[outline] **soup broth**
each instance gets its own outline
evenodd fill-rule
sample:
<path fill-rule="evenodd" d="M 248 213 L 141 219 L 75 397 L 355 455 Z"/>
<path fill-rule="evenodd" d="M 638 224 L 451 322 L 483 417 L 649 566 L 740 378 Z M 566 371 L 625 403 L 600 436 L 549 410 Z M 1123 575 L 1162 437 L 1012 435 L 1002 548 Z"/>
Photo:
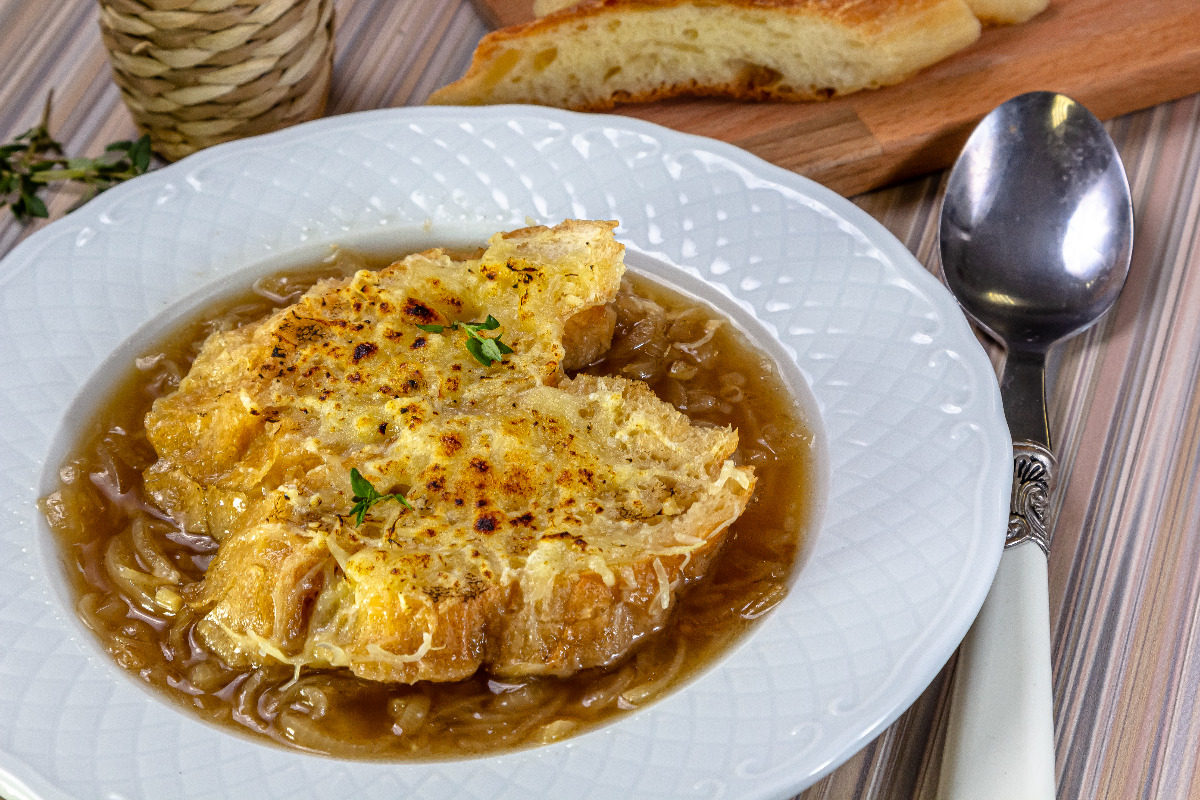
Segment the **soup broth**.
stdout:
<path fill-rule="evenodd" d="M 810 502 L 812 438 L 771 361 L 707 308 L 638 276 L 628 276 L 615 303 L 618 319 L 612 350 L 586 372 L 640 379 L 698 424 L 737 427 L 741 440 L 734 460 L 757 468 L 756 493 L 706 576 L 683 592 L 668 625 L 613 668 L 587 670 L 567 678 L 498 679 L 483 672 L 455 683 L 381 684 L 335 669 L 294 672 L 289 666 L 232 669 L 203 647 L 193 632 L 196 616 L 180 599 L 179 587 L 200 580 L 218 545 L 210 538 L 187 533 L 153 504 L 143 489 L 142 474 L 157 458 L 145 435 L 143 420 L 154 400 L 175 388 L 209 334 L 252 322 L 293 301 L 319 277 L 385 265 L 343 251 L 319 269 L 261 280 L 244 296 L 181 327 L 155 350 L 142 356 L 60 472 L 61 488 L 41 503 L 69 564 L 79 615 L 121 667 L 206 720 L 304 750 L 342 757 L 381 759 L 445 759 L 500 752 L 572 736 L 654 701 L 729 649 L 754 621 L 782 600 L 798 560 Z"/>

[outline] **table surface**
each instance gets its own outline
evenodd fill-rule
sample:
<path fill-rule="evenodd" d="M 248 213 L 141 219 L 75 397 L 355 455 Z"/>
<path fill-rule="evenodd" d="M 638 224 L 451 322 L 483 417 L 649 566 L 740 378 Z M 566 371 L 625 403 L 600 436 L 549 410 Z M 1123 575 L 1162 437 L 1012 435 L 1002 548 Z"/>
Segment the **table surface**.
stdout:
<path fill-rule="evenodd" d="M 1066 798 L 1200 798 L 1200 568 L 1200 193 L 1200 95 L 1195 95 L 1111 121 L 1108 125 L 1128 168 L 1137 223 L 1131 277 L 1115 309 L 1097 326 L 1055 351 L 1049 385 L 1052 429 L 1061 466 L 1057 527 L 1050 557 L 1050 594 L 1059 797 Z M 60 0 L 54 4 L 0 0 L 0 119 L 4 141 L 36 124 L 48 89 L 56 92 L 52 130 L 72 154 L 97 155 L 108 142 L 136 135 L 111 76 L 98 32 L 94 0 Z M 431 91 L 461 74 L 486 27 L 468 0 L 337 0 L 337 53 L 328 114 L 422 103 Z M 880 737 L 826 778 L 800 795 L 803 800 L 934 797 L 953 660 L 914 705 Z M 946 175 L 941 173 L 851 198 L 895 234 L 931 270 L 937 273 L 936 222 Z M 4 211 L 0 216 L 0 256 L 44 223 L 19 225 Z M 48 197 L 53 218 L 65 213 L 75 198 L 65 188 Z"/>

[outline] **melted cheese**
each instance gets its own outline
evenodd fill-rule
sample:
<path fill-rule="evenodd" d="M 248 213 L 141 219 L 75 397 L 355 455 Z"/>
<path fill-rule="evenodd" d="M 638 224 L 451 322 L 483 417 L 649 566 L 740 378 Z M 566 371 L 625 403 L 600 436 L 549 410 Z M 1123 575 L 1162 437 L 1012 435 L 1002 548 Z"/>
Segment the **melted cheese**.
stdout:
<path fill-rule="evenodd" d="M 495 236 L 481 258 L 457 262 L 438 250 L 411 256 L 384 269 L 319 284 L 296 303 L 255 324 L 212 336 L 175 393 L 157 401 L 146 426 L 160 459 L 146 474 L 147 486 L 157 501 L 190 529 L 210 534 L 221 543 L 204 581 L 185 598 L 205 617 L 198 629 L 210 647 L 229 662 L 348 667 L 366 678 L 401 681 L 458 679 L 485 664 L 498 673 L 567 672 L 619 658 L 640 636 L 661 626 L 678 586 L 703 570 L 753 489 L 753 473 L 728 461 L 737 441 L 734 431 L 698 428 L 640 384 L 618 378 L 565 377 L 561 364 L 571 356 L 562 339 L 571 319 L 613 299 L 624 267 L 610 223 L 569 222 L 555 229 L 535 228 Z M 486 366 L 467 351 L 467 331 L 453 323 L 481 321 L 490 314 L 501 323 L 497 333 L 514 352 Z M 350 469 L 357 469 L 383 494 L 401 492 L 409 505 L 388 499 L 371 506 L 361 527 L 354 524 Z"/>

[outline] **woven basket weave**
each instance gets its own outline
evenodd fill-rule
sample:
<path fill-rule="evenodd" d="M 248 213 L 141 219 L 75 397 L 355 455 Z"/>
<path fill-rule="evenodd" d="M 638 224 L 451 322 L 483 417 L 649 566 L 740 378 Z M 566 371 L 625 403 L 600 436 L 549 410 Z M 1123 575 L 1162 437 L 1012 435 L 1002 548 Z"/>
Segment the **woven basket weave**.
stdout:
<path fill-rule="evenodd" d="M 213 144 L 277 129 L 321 116 L 329 91 L 333 54 L 333 0 L 99 0 L 101 29 L 116 81 L 137 126 L 151 137 L 154 150 L 171 161 Z"/>

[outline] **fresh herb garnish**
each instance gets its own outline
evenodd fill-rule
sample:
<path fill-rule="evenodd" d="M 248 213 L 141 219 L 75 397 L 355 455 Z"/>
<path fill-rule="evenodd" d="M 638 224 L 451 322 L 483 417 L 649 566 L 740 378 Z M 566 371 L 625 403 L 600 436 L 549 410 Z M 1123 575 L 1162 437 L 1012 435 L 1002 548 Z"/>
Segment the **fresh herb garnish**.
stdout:
<path fill-rule="evenodd" d="M 96 158 L 66 158 L 61 144 L 50 135 L 49 124 L 52 96 L 51 92 L 47 97 L 40 123 L 0 148 L 0 206 L 7 205 L 19 221 L 49 217 L 48 209 L 38 192 L 49 183 L 69 181 L 83 184 L 85 189 L 76 206 L 81 205 L 99 193 L 123 181 L 149 171 L 151 156 L 150 138 L 146 134 L 136 141 L 120 141 L 108 145 L 102 155 Z"/>
<path fill-rule="evenodd" d="M 367 511 L 375 504 L 388 500 L 396 500 L 408 509 L 413 511 L 412 507 L 403 495 L 399 493 L 381 494 L 375 488 L 356 468 L 352 468 L 350 472 L 351 483 L 354 494 L 353 499 L 355 503 L 350 513 L 356 517 L 356 526 L 362 526 Z"/>
<path fill-rule="evenodd" d="M 496 361 L 502 361 L 504 355 L 514 352 L 511 347 L 501 341 L 501 336 L 491 337 L 482 336 L 479 332 L 483 330 L 494 330 L 500 327 L 499 321 L 489 314 L 483 323 L 475 323 L 455 322 L 448 326 L 433 324 L 419 324 L 417 327 L 428 332 L 439 333 L 446 329 L 455 330 L 462 328 L 467 332 L 466 349 L 482 366 L 489 366 Z"/>

